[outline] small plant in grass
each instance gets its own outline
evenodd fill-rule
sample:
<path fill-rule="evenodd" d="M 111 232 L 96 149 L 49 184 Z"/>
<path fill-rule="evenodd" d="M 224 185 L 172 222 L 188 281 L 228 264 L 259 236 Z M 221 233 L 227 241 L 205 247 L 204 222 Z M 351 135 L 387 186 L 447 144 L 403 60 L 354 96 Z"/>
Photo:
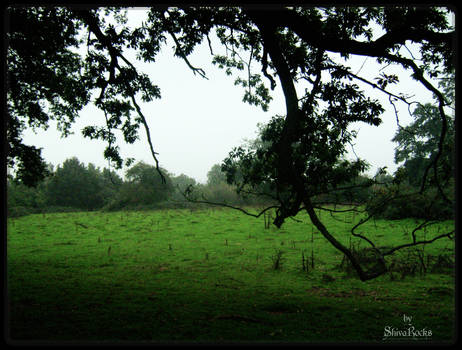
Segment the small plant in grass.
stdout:
<path fill-rule="evenodd" d="M 309 271 L 309 265 L 308 258 L 305 257 L 305 250 L 303 250 L 301 251 L 302 259 L 302 271 L 306 272 L 307 274 Z"/>
<path fill-rule="evenodd" d="M 311 268 L 314 269 L 314 227 L 312 227 L 311 244 Z"/>
<path fill-rule="evenodd" d="M 271 212 L 265 212 L 263 213 L 264 223 L 264 227 L 265 229 L 269 229 L 271 224 L 272 218 L 273 220 Z"/>
<path fill-rule="evenodd" d="M 273 270 L 278 270 L 282 268 L 283 260 L 284 262 L 283 256 L 284 252 L 283 251 L 279 249 L 280 250 L 276 250 L 275 254 L 271 256 Z"/>

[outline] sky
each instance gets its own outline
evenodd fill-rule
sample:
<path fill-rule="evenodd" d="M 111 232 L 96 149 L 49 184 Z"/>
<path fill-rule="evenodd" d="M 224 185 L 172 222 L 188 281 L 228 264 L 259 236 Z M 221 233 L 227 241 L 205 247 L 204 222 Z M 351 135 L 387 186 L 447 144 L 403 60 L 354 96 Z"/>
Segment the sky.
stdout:
<path fill-rule="evenodd" d="M 139 102 L 149 126 L 154 147 L 161 166 L 174 175 L 185 174 L 204 184 L 207 180 L 207 173 L 213 165 L 221 162 L 233 148 L 240 145 L 247 139 L 254 139 L 257 135 L 257 123 L 267 123 L 273 115 L 285 115 L 285 104 L 280 83 L 272 93 L 273 98 L 266 113 L 261 108 L 242 102 L 243 88 L 234 85 L 235 76 L 227 76 L 223 70 L 211 64 L 212 59 L 206 39 L 188 58 L 192 65 L 204 69 L 208 80 L 194 74 L 182 59 L 173 56 L 173 41 L 168 41 L 155 63 L 135 63 L 139 70 L 149 75 L 153 82 L 160 87 L 162 98 L 148 103 Z M 53 122 L 47 130 L 28 130 L 24 132 L 24 143 L 42 147 L 42 157 L 55 166 L 74 156 L 85 164 L 92 163 L 101 168 L 109 166 L 103 155 L 107 143 L 82 137 L 81 130 L 85 125 L 103 125 L 104 117 L 101 111 L 91 106 L 86 106 L 71 129 L 74 134 L 62 139 Z M 388 100 L 388 96 L 374 92 L 371 87 L 355 82 L 365 88 L 366 94 L 381 100 L 385 111 L 382 117 L 383 123 L 377 128 L 362 123 L 351 126 L 358 132 L 353 151 L 348 145 L 349 158 L 354 159 L 355 155 L 368 161 L 372 165 L 368 173 L 372 176 L 380 167 L 387 166 L 391 174 L 396 168 L 394 161 L 394 149 L 397 145 L 390 141 L 397 131 L 397 123 L 393 107 Z M 387 75 L 394 71 L 400 79 L 400 83 L 389 90 L 397 93 L 402 92 L 416 96 L 410 100 L 424 103 L 433 101 L 431 94 L 410 77 L 410 71 L 387 66 Z M 144 128 L 139 128 L 140 139 L 133 145 L 125 144 L 121 135 L 118 143 L 122 157 L 131 157 L 149 164 L 154 164 L 145 135 Z M 378 75 L 378 66 L 373 58 L 353 57 L 352 71 L 371 80 Z M 401 125 L 405 126 L 413 120 L 405 103 L 397 103 Z M 145 13 L 138 9 L 129 11 L 130 24 L 140 23 Z M 219 52 L 219 43 L 212 40 L 214 52 Z M 134 64 L 135 55 L 127 51 L 126 55 Z M 332 55 L 337 62 L 341 62 L 340 56 Z M 118 172 L 122 177 L 125 172 L 125 168 Z M 255 66 L 255 72 L 259 72 L 259 68 Z"/>

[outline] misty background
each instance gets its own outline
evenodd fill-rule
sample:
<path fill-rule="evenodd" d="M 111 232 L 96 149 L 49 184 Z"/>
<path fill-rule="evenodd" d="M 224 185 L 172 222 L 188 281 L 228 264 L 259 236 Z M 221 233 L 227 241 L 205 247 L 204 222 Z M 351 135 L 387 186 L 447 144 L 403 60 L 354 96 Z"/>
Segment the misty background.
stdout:
<path fill-rule="evenodd" d="M 235 75 L 227 76 L 224 70 L 213 65 L 208 43 L 204 41 L 188 58 L 191 64 L 204 70 L 209 80 L 194 74 L 182 59 L 173 56 L 173 41 L 169 38 L 154 63 L 137 62 L 134 52 L 125 52 L 127 58 L 132 61 L 139 70 L 149 75 L 153 82 L 160 87 L 162 98 L 149 103 L 139 102 L 150 128 L 154 149 L 158 154 L 161 167 L 176 175 L 184 174 L 203 184 L 207 181 L 207 174 L 213 165 L 221 162 L 232 148 L 257 137 L 258 124 L 268 122 L 274 114 L 285 115 L 285 101 L 279 82 L 272 94 L 273 99 L 267 112 L 243 102 L 243 88 L 234 85 Z M 91 163 L 102 168 L 110 166 L 103 156 L 105 143 L 99 140 L 91 140 L 82 136 L 81 129 L 87 125 L 104 125 L 104 114 L 90 104 L 80 113 L 80 117 L 72 127 L 73 134 L 63 139 L 52 120 L 48 129 L 29 129 L 24 132 L 24 143 L 41 147 L 44 160 L 56 166 L 73 157 L 86 164 Z M 387 166 L 389 173 L 393 173 L 398 166 L 394 163 L 394 149 L 396 145 L 391 140 L 399 127 L 393 106 L 385 95 L 367 85 L 357 81 L 367 95 L 380 100 L 385 109 L 380 127 L 376 127 L 358 123 L 352 126 L 359 133 L 354 143 L 354 148 L 348 147 L 348 158 L 353 159 L 357 156 L 369 162 L 371 166 L 367 173 L 372 176 L 379 168 Z M 393 70 L 393 66 L 383 66 L 388 74 L 397 74 L 400 80 L 398 84 L 386 87 L 389 91 L 414 96 L 408 100 L 423 103 L 432 102 L 431 93 L 411 78 L 410 71 Z M 148 164 L 153 164 L 144 130 L 140 130 L 140 139 L 132 145 L 125 144 L 121 138 L 118 143 L 122 157 L 130 157 Z M 351 55 L 352 72 L 373 82 L 376 77 L 378 64 L 374 59 Z M 394 103 L 398 112 L 400 125 L 405 126 L 413 120 L 407 105 L 398 101 Z M 139 25 L 147 13 L 141 9 L 132 9 L 128 11 L 129 24 Z M 214 54 L 223 50 L 217 40 L 211 37 Z M 409 44 L 401 54 L 407 56 L 418 55 Z M 124 179 L 127 168 L 116 171 Z M 339 55 L 330 55 L 337 62 L 343 61 Z M 256 64 L 251 70 L 259 73 L 260 67 Z M 304 86 L 298 86 L 301 92 Z M 87 49 L 83 46 L 82 53 Z"/>

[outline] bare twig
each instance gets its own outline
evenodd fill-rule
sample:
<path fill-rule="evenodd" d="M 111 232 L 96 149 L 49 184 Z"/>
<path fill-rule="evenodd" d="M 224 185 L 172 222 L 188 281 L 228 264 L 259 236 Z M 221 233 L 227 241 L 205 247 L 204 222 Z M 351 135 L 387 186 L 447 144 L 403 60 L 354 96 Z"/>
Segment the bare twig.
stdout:
<path fill-rule="evenodd" d="M 358 75 L 360 73 L 369 57 L 366 57 L 358 71 L 357 70 L 356 75 Z"/>

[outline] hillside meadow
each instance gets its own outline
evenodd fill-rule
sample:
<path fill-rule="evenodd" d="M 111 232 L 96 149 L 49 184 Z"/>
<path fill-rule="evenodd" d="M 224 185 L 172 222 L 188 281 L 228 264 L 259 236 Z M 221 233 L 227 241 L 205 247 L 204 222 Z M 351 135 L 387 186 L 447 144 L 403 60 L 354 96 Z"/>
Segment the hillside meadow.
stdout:
<path fill-rule="evenodd" d="M 387 259 L 394 266 L 390 272 L 374 280 L 361 282 L 349 267 L 342 254 L 329 244 L 312 226 L 307 216 L 301 213 L 293 220 L 288 220 L 279 230 L 273 225 L 266 229 L 263 217 L 256 219 L 230 209 L 172 209 L 156 211 L 78 212 L 30 215 L 7 220 L 7 237 L 8 329 L 10 341 L 97 342 L 299 342 L 323 343 L 452 342 L 455 336 L 455 298 L 454 241 L 445 238 L 430 245 L 403 249 Z M 415 219 L 393 221 L 379 220 L 365 224 L 358 230 L 382 246 L 391 246 L 409 241 Z M 321 218 L 329 229 L 345 244 L 361 249 L 365 244 L 351 237 L 350 228 L 360 217 L 349 213 L 331 215 L 322 211 Z M 421 233 L 429 238 L 454 226 L 454 221 L 446 221 Z"/>

